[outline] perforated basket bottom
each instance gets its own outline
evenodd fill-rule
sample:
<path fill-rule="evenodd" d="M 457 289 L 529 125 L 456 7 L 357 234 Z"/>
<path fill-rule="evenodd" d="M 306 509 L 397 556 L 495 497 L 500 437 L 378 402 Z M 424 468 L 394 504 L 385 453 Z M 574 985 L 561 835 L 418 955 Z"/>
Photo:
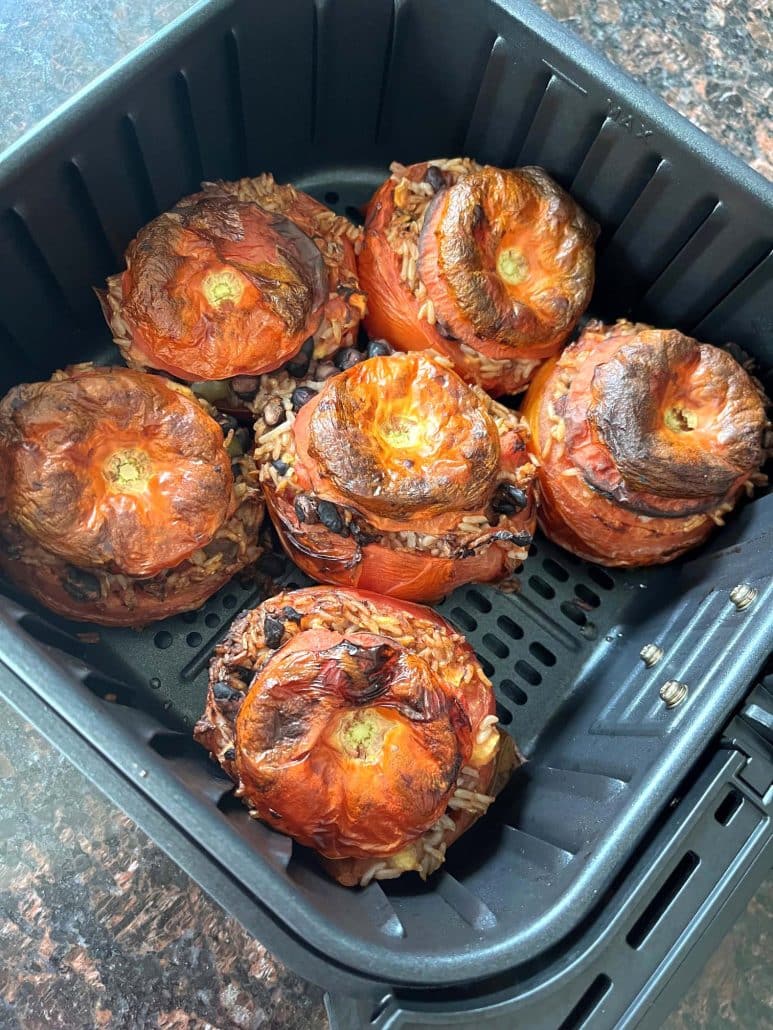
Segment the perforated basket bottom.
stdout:
<path fill-rule="evenodd" d="M 236 614 L 264 599 L 266 582 L 235 579 L 197 611 L 139 630 L 101 629 L 95 634 L 34 608 L 17 617 L 26 632 L 83 660 L 91 670 L 81 679 L 98 695 L 127 707 L 114 712 L 137 739 L 138 757 L 148 745 L 164 758 L 183 788 L 213 808 L 212 832 L 226 838 L 231 831 L 249 844 L 256 860 L 245 883 L 257 892 L 272 876 L 303 901 L 293 926 L 314 947 L 320 931 L 332 926 L 351 963 L 366 950 L 382 975 L 391 968 L 396 982 L 457 982 L 530 959 L 574 926 L 632 853 L 634 844 L 671 795 L 674 755 L 686 769 L 706 744 L 709 723 L 717 730 L 736 691 L 740 700 L 754 655 L 741 657 L 748 625 L 728 615 L 727 593 L 701 589 L 689 597 L 679 591 L 693 589 L 680 564 L 643 570 L 609 571 L 575 558 L 538 535 L 520 576 L 521 592 L 508 595 L 491 586 L 467 586 L 450 595 L 437 609 L 470 640 L 495 687 L 499 717 L 529 760 L 484 819 L 451 848 L 444 869 L 424 884 L 414 875 L 348 892 L 326 878 L 310 853 L 250 819 L 217 766 L 191 738 L 192 726 L 203 710 L 209 657 Z M 297 184 L 353 218 L 383 173 L 365 170 L 362 174 L 321 176 Z M 668 713 L 657 695 L 667 665 L 678 675 L 687 668 L 698 683 L 683 706 Z M 286 559 L 270 553 L 261 562 L 278 586 L 292 588 L 309 583 Z M 639 658 L 639 647 L 651 640 L 670 649 L 662 667 L 647 671 Z M 712 622 L 721 629 L 705 662 L 695 635 Z M 117 360 L 103 333 L 92 355 L 106 362 Z M 759 616 L 773 591 L 760 584 Z M 711 678 L 724 662 L 724 686 Z M 717 577 L 721 562 L 715 562 L 707 576 Z"/>
<path fill-rule="evenodd" d="M 546 724 L 572 688 L 577 672 L 599 642 L 603 643 L 620 609 L 630 600 L 630 592 L 645 589 L 653 574 L 659 582 L 668 571 L 612 573 L 583 562 L 542 539 L 536 540 L 521 577 L 522 590 L 519 596 L 508 596 L 484 586 L 463 588 L 446 599 L 439 609 L 473 644 L 484 668 L 495 684 L 500 721 L 510 730 L 528 755 Z M 131 687 L 132 703 L 155 714 L 169 727 L 188 732 L 202 712 L 209 657 L 235 614 L 260 602 L 266 588 L 236 578 L 196 612 L 168 619 L 140 631 L 100 629 L 98 643 L 84 647 L 71 640 L 65 646 L 114 680 Z M 297 185 L 354 221 L 362 221 L 360 211 L 384 177 L 382 169 L 346 169 L 297 180 Z M 262 568 L 284 586 L 306 585 L 311 582 L 290 563 L 268 554 Z M 100 341 L 96 357 L 100 362 L 116 361 L 115 348 Z M 31 616 L 26 627 L 51 641 L 51 630 Z M 126 698 L 126 690 L 117 684 L 102 686 L 102 692 Z"/>
<path fill-rule="evenodd" d="M 617 613 L 630 599 L 631 591 L 647 590 L 650 578 L 664 575 L 662 570 L 611 571 L 583 562 L 538 535 L 520 577 L 521 591 L 510 595 L 484 584 L 462 587 L 436 607 L 473 645 L 484 669 L 495 685 L 498 716 L 528 755 L 553 712 L 571 689 L 579 668 L 584 665 L 595 646 L 623 636 L 618 628 L 610 635 Z M 24 628 L 42 641 L 60 646 L 104 675 L 94 677 L 92 685 L 97 692 L 151 713 L 172 730 L 189 731 L 203 710 L 209 661 L 216 643 L 223 637 L 236 614 L 257 604 L 271 593 L 271 583 L 284 590 L 313 584 L 285 557 L 268 552 L 258 564 L 265 576 L 237 578 L 225 586 L 199 610 L 163 620 L 141 630 L 86 627 L 34 613 L 22 618 Z"/>

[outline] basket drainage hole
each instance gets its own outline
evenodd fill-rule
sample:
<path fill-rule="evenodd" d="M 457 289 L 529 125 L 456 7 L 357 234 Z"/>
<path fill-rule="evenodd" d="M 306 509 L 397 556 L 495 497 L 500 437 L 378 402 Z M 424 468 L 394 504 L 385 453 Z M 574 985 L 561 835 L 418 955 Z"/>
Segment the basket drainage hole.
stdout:
<path fill-rule="evenodd" d="M 605 570 L 593 565 L 589 565 L 587 571 L 589 577 L 599 586 L 604 589 L 609 590 L 613 589 L 615 585 L 615 581 Z"/>
<path fill-rule="evenodd" d="M 231 609 L 235 607 L 237 603 L 237 599 L 235 595 L 229 593 L 225 595 L 222 599 L 222 604 L 225 609 Z"/>
<path fill-rule="evenodd" d="M 583 583 L 579 583 L 574 586 L 575 593 L 582 603 L 586 605 L 590 608 L 597 608 L 601 603 L 601 599 L 596 593 L 588 588 Z"/>
<path fill-rule="evenodd" d="M 546 558 L 543 562 L 543 568 L 551 577 L 560 582 L 566 582 L 569 578 L 569 572 L 554 560 L 550 558 Z"/>
<path fill-rule="evenodd" d="M 548 667 L 554 666 L 557 660 L 555 656 L 547 647 L 536 641 L 529 644 L 529 651 L 540 663 Z"/>
<path fill-rule="evenodd" d="M 511 680 L 507 679 L 503 679 L 500 684 L 502 692 L 514 703 L 518 705 L 524 705 L 528 702 L 528 697 L 525 691 Z"/>
<path fill-rule="evenodd" d="M 347 205 L 345 208 L 345 214 L 355 225 L 364 225 L 364 218 L 360 209 L 351 205 Z"/>
<path fill-rule="evenodd" d="M 515 672 L 528 683 L 533 686 L 538 686 L 542 680 L 541 674 L 529 663 L 523 660 L 519 660 L 514 667 Z"/>
<path fill-rule="evenodd" d="M 218 615 L 210 611 L 205 617 L 205 622 L 206 626 L 212 628 L 216 627 L 219 623 L 220 619 Z"/>
<path fill-rule="evenodd" d="M 692 851 L 688 851 L 674 869 L 627 935 L 626 940 L 631 948 L 638 949 L 644 942 L 657 925 L 665 913 L 685 886 L 700 864 L 700 858 Z"/>
<path fill-rule="evenodd" d="M 154 637 L 154 643 L 157 648 L 163 650 L 168 648 L 172 645 L 173 639 L 172 634 L 165 630 L 163 630 L 156 633 Z"/>
<path fill-rule="evenodd" d="M 200 645 L 203 639 L 201 634 L 197 632 L 192 632 L 187 635 L 186 640 L 187 644 L 192 647 L 196 647 Z"/>
<path fill-rule="evenodd" d="M 507 616 L 501 616 L 497 618 L 497 624 L 502 631 L 515 640 L 523 639 L 524 631 L 520 626 Z"/>
<path fill-rule="evenodd" d="M 736 789 L 731 789 L 716 809 L 715 814 L 715 818 L 717 822 L 724 826 L 728 825 L 743 803 L 743 796 Z"/>
<path fill-rule="evenodd" d="M 483 656 L 478 655 L 479 662 L 486 676 L 490 678 L 494 676 L 495 669 L 492 663 Z"/>
<path fill-rule="evenodd" d="M 508 657 L 510 652 L 506 644 L 490 633 L 486 633 L 483 637 L 483 642 L 489 650 L 495 654 L 498 658 L 503 659 Z"/>
<path fill-rule="evenodd" d="M 329 204 L 336 204 L 339 200 L 339 196 L 338 192 L 334 191 L 327 191 L 324 196 L 325 202 Z"/>
<path fill-rule="evenodd" d="M 513 716 L 512 712 L 500 703 L 496 702 L 496 713 L 501 724 L 504 725 L 508 725 L 512 722 Z"/>
<path fill-rule="evenodd" d="M 194 611 L 186 612 L 181 615 L 182 619 L 185 623 L 192 624 L 196 622 L 198 617 L 198 612 Z"/>
<path fill-rule="evenodd" d="M 533 574 L 529 579 L 529 583 L 534 590 L 542 597 L 547 600 L 552 600 L 555 596 L 555 591 L 553 587 L 540 577 Z"/>
<path fill-rule="evenodd" d="M 473 589 L 468 589 L 466 596 L 470 603 L 481 613 L 486 614 L 492 610 L 492 605 L 488 598 L 487 598 L 477 590 Z"/>
<path fill-rule="evenodd" d="M 451 610 L 451 616 L 462 628 L 468 632 L 474 631 L 477 627 L 477 621 L 467 612 L 463 609 L 457 606 Z"/>
<path fill-rule="evenodd" d="M 592 982 L 557 1030 L 578 1030 L 587 1025 L 588 1021 L 601 1004 L 611 988 L 612 982 L 608 976 L 600 974 Z"/>

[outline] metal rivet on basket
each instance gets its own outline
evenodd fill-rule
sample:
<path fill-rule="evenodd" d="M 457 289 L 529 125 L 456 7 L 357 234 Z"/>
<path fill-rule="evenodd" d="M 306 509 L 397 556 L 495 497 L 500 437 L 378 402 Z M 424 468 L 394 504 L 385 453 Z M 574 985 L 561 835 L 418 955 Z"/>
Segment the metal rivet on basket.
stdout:
<path fill-rule="evenodd" d="M 653 667 L 662 659 L 664 652 L 662 648 L 656 644 L 652 643 L 648 643 L 643 646 L 640 651 L 640 657 L 647 668 Z"/>
<path fill-rule="evenodd" d="M 743 583 L 735 586 L 730 592 L 730 599 L 738 611 L 743 611 L 753 603 L 757 596 L 758 592 L 756 588 L 748 584 Z"/>
<path fill-rule="evenodd" d="M 659 692 L 660 697 L 666 705 L 667 708 L 673 708 L 677 706 L 684 700 L 688 693 L 688 687 L 685 683 L 674 680 L 669 680 L 662 685 Z"/>

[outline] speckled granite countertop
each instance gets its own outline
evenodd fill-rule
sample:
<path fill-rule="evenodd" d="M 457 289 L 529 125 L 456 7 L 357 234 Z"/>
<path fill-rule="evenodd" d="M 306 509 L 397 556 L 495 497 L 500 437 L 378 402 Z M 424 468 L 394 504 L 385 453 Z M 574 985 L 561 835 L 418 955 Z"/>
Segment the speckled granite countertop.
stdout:
<path fill-rule="evenodd" d="M 165 1030 L 222 1030 L 263 1027 L 312 1030 L 327 1026 L 320 991 L 289 973 L 214 904 L 127 818 L 5 704 L 0 701 L 0 1028 L 156 1027 Z M 765 175 L 773 179 L 773 11 L 768 0 L 574 0 L 542 0 L 542 5 Z M 0 0 L 0 147 L 7 145 L 96 75 L 190 5 L 181 0 Z M 734 1025 L 750 1030 L 773 1025 L 773 980 L 770 957 L 773 887 L 760 890 L 699 979 L 669 1021 L 669 1030 Z"/>

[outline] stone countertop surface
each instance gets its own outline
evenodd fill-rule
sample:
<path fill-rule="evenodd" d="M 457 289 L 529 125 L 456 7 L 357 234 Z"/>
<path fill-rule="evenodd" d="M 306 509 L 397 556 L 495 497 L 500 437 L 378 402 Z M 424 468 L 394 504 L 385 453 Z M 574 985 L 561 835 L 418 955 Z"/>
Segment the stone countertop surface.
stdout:
<path fill-rule="evenodd" d="M 0 701 L 0 1028 L 156 1027 L 165 1030 L 223 1030 L 264 1027 L 280 1030 L 310 1030 L 327 1027 L 321 992 L 289 972 L 214 903 L 125 816 L 4 703 Z M 769 0 L 574 0 L 540 0 L 543 7 L 639 79 L 762 174 L 773 179 L 773 12 Z M 10 143 L 76 91 L 191 5 L 181 0 L 0 0 L 0 149 Z M 734 1025 L 750 1030 L 773 1025 L 773 980 L 770 957 L 773 886 L 762 886 L 721 946 L 667 1024 L 669 1030 Z"/>

